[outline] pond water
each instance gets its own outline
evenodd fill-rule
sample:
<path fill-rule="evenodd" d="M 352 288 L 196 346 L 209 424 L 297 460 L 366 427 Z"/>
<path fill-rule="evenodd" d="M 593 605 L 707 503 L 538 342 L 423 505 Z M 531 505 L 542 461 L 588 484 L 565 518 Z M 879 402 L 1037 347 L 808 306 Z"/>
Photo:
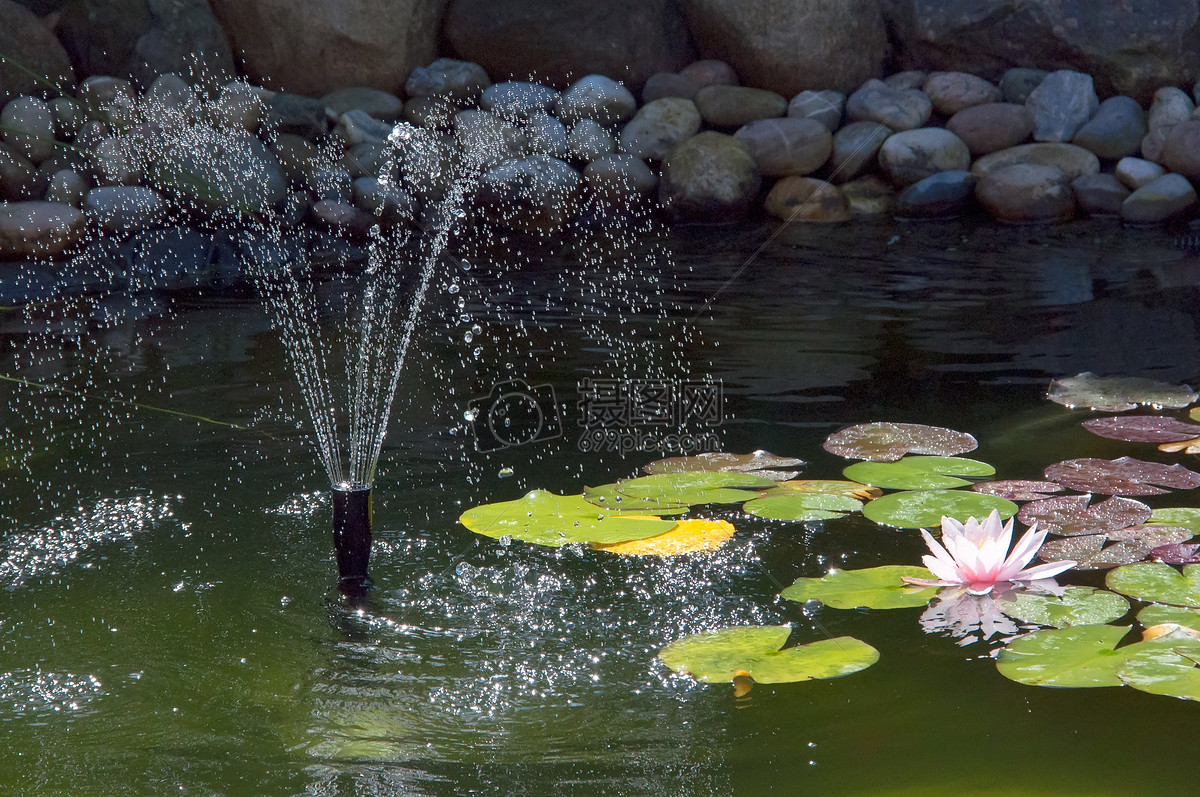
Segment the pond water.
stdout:
<path fill-rule="evenodd" d="M 621 318 L 592 318 L 542 292 L 573 265 L 567 256 L 519 271 L 476 269 L 471 313 L 500 352 L 479 354 L 434 322 L 418 333 L 376 482 L 375 589 L 363 608 L 348 607 L 334 591 L 326 480 L 307 444 L 297 391 L 278 339 L 256 299 L 237 295 L 176 297 L 170 312 L 46 350 L 30 365 L 27 339 L 10 313 L 0 345 L 0 372 L 147 405 L 140 407 L 4 383 L 0 517 L 0 732 L 6 752 L 0 792 L 18 794 L 442 795 L 469 794 L 1177 795 L 1193 787 L 1195 704 L 1127 689 L 1060 690 L 1025 687 L 998 675 L 987 646 L 921 633 L 918 609 L 869 612 L 806 607 L 777 597 L 796 578 L 842 567 L 918 563 L 924 547 L 916 532 L 884 529 L 856 515 L 815 526 L 769 521 L 717 508 L 738 533 L 719 553 L 654 561 L 480 538 L 456 523 L 465 508 L 543 488 L 566 494 L 632 474 L 656 454 L 582 452 L 578 443 L 578 384 L 611 358 L 596 323 L 621 340 Z M 967 222 L 825 228 L 752 225 L 677 230 L 664 246 L 632 253 L 663 285 L 679 335 L 673 367 L 722 382 L 725 419 L 717 430 L 725 451 L 766 450 L 807 459 L 806 477 L 837 479 L 846 462 L 821 450 L 821 440 L 846 424 L 884 419 L 942 425 L 972 433 L 1001 478 L 1038 478 L 1044 466 L 1068 457 L 1158 453 L 1091 436 L 1077 424 L 1089 415 L 1044 400 L 1050 378 L 1090 371 L 1195 383 L 1200 376 L 1200 262 L 1162 230 L 1132 230 L 1093 222 L 1049 228 L 1014 228 Z M 755 687 L 747 696 L 671 674 L 654 656 L 664 644 L 691 633 L 730 625 L 793 623 L 793 643 L 851 634 L 881 651 L 877 666 L 842 679 Z M 512 370 L 553 389 L 564 414 L 563 435 L 488 454 L 474 451 L 462 411 Z M 1179 492 L 1147 501 L 1154 506 L 1189 503 Z M 157 412 L 149 405 L 201 416 L 230 426 Z"/>

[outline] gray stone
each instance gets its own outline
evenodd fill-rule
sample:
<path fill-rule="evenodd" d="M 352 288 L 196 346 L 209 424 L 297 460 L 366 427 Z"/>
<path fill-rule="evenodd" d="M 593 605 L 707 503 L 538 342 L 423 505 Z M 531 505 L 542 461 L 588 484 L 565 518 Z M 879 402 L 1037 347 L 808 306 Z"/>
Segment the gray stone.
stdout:
<path fill-rule="evenodd" d="M 937 128 L 924 128 L 895 133 L 884 142 L 879 151 L 878 158 L 881 168 L 891 181 L 899 186 L 906 186 L 917 182 L 938 172 L 965 170 L 970 166 L 971 160 L 969 150 L 964 142 L 948 130 Z"/>
<path fill-rule="evenodd" d="M 84 199 L 84 209 L 90 218 L 103 230 L 116 233 L 125 233 L 148 228 L 161 218 L 166 208 L 166 203 L 158 192 L 144 186 L 108 186 L 89 190 Z"/>
<path fill-rule="evenodd" d="M 313 169 L 308 178 L 308 187 L 318 200 L 328 200 L 346 203 L 351 200 L 353 178 L 347 169 L 338 167 L 323 166 Z"/>
<path fill-rule="evenodd" d="M 354 110 L 362 111 L 377 119 L 388 122 L 398 121 L 403 115 L 403 102 L 393 94 L 369 87 L 347 87 L 325 94 L 321 99 L 329 119 L 336 120 L 344 113 Z"/>
<path fill-rule="evenodd" d="M 748 148 L 734 137 L 711 131 L 706 131 L 694 136 L 673 149 L 664 161 L 660 178 L 660 198 L 670 215 L 677 220 L 727 221 L 744 216 L 756 201 L 761 179 Z"/>
<path fill-rule="evenodd" d="M 493 217 L 506 226 L 530 232 L 545 232 L 557 230 L 573 217 L 577 209 L 581 179 L 579 173 L 565 162 L 545 155 L 533 155 L 528 157 L 504 162 L 494 167 L 484 174 L 480 184 L 480 199 Z"/>
<path fill-rule="evenodd" d="M 0 0 L 0 50 L 11 60 L 0 63 L 0 102 L 22 95 L 44 96 L 48 89 L 36 76 L 41 77 L 57 88 L 59 93 L 74 89 L 75 80 L 71 59 L 54 33 L 47 25 L 26 7 L 12 0 Z"/>
<path fill-rule="evenodd" d="M 526 155 L 528 140 L 527 134 L 514 124 L 493 113 L 476 109 L 465 109 L 455 116 L 455 136 L 461 150 L 477 161 L 482 168 L 489 168 L 508 160 Z"/>
<path fill-rule="evenodd" d="M 567 138 L 567 151 L 571 157 L 581 160 L 592 161 L 604 155 L 616 152 L 616 142 L 608 131 L 602 126 L 590 119 L 584 119 L 572 126 Z"/>
<path fill-rule="evenodd" d="M 216 102 L 209 106 L 210 119 L 222 128 L 239 129 L 249 132 L 256 132 L 266 116 L 266 104 L 260 90 L 240 81 L 232 81 L 221 87 Z"/>
<path fill-rule="evenodd" d="M 864 121 L 851 123 L 843 127 L 834 135 L 830 163 L 832 170 L 831 179 L 835 181 L 846 181 L 852 179 L 876 162 L 878 152 L 884 141 L 894 133 L 891 129 L 875 122 Z"/>
<path fill-rule="evenodd" d="M 186 150 L 153 153 L 156 185 L 170 188 L 174 193 L 206 209 L 225 208 L 242 212 L 263 213 L 281 204 L 287 195 L 287 181 L 279 162 L 259 139 L 244 131 L 231 131 L 202 150 Z"/>
<path fill-rule="evenodd" d="M 374 177 L 361 177 L 353 181 L 352 190 L 353 202 L 356 207 L 375 216 L 386 225 L 413 219 L 415 204 L 410 196 L 392 181 L 382 181 Z"/>
<path fill-rule="evenodd" d="M 799 118 L 760 119 L 742 127 L 735 133 L 735 137 L 746 144 L 761 175 L 775 177 L 809 174 L 824 165 L 832 151 L 832 136 L 824 125 L 815 119 Z"/>
<path fill-rule="evenodd" d="M 88 192 L 89 186 L 87 179 L 80 174 L 70 169 L 64 169 L 54 172 L 50 177 L 45 196 L 45 201 L 61 203 L 82 209 L 84 196 Z"/>
<path fill-rule="evenodd" d="M 1177 173 L 1191 179 L 1200 179 L 1200 121 L 1190 120 L 1175 125 L 1166 131 L 1160 162 L 1168 171 Z"/>
<path fill-rule="evenodd" d="M 55 151 L 55 117 L 51 106 L 44 101 L 34 97 L 18 97 L 9 101 L 0 112 L 0 123 L 4 142 L 18 151 L 37 164 L 51 157 Z"/>
<path fill-rule="evenodd" d="M 355 109 L 343 113 L 339 118 L 334 134 L 343 140 L 347 146 L 353 146 L 364 142 L 383 143 L 387 142 L 394 128 L 393 124 L 382 121 L 360 109 Z"/>
<path fill-rule="evenodd" d="M 794 118 L 811 118 L 821 123 L 831 132 L 836 131 L 840 125 L 844 111 L 845 97 L 842 93 L 830 90 L 806 90 L 793 97 L 788 104 L 787 116 Z"/>
<path fill-rule="evenodd" d="M 927 122 L 932 112 L 932 103 L 924 93 L 917 89 L 894 89 L 877 80 L 869 80 L 848 98 L 846 106 L 847 115 L 853 120 L 877 122 L 899 132 L 919 128 Z"/>
<path fill-rule="evenodd" d="M 97 182 L 102 185 L 134 185 L 140 182 L 144 176 L 141 159 L 137 151 L 136 142 L 129 136 L 109 136 L 98 142 L 91 150 L 91 158 L 93 173 Z"/>
<path fill-rule="evenodd" d="M 64 140 L 74 139 L 80 132 L 88 120 L 82 106 L 74 98 L 66 97 L 59 97 L 50 101 L 55 120 L 55 136 Z"/>
<path fill-rule="evenodd" d="M 450 126 L 454 116 L 460 109 L 459 105 L 454 101 L 436 97 L 417 97 L 406 101 L 403 113 L 404 121 L 417 127 L 438 128 L 446 128 Z"/>
<path fill-rule="evenodd" d="M 1130 195 L 1130 191 L 1115 177 L 1109 174 L 1090 174 L 1079 177 L 1072 182 L 1072 188 L 1079 208 L 1090 215 L 1103 216 L 1120 216 L 1123 201 Z"/>
<path fill-rule="evenodd" d="M 691 63 L 679 71 L 680 76 L 693 82 L 698 89 L 716 85 L 735 86 L 740 84 L 737 74 L 729 64 L 721 60 L 715 59 L 704 59 Z"/>
<path fill-rule="evenodd" d="M 982 205 L 994 216 L 1000 220 L 1019 223 L 1030 222 L 1053 222 L 1069 220 L 1074 214 L 1076 202 L 1067 177 L 1060 169 L 1027 163 L 1021 163 L 992 170 L 981 175 L 976 188 L 976 195 Z"/>
<path fill-rule="evenodd" d="M 465 103 L 476 102 L 484 89 L 491 85 L 487 72 L 480 65 L 473 62 L 449 58 L 439 58 L 426 66 L 418 67 L 412 71 L 405 84 L 405 90 L 409 97 L 435 97 Z"/>
<path fill-rule="evenodd" d="M 289 133 L 303 136 L 309 139 L 315 139 L 326 134 L 329 126 L 324 106 L 321 101 L 304 96 L 282 92 L 277 92 L 268 98 L 265 122 L 267 127 L 277 133 Z"/>
<path fill-rule="evenodd" d="M 0 204 L 0 257 L 6 258 L 56 255 L 81 240 L 86 227 L 86 217 L 81 211 L 68 205 L 41 201 L 19 201 Z"/>
<path fill-rule="evenodd" d="M 124 121 L 121 117 L 128 114 L 127 110 L 135 95 L 132 85 L 128 80 L 104 75 L 92 75 L 81 83 L 76 97 L 92 118 L 118 117 L 116 121 Z"/>
<path fill-rule="evenodd" d="M 906 70 L 900 72 L 894 73 L 884 78 L 883 82 L 888 86 L 894 89 L 900 90 L 911 89 L 921 89 L 925 83 L 929 76 L 927 72 L 922 70 Z"/>
<path fill-rule="evenodd" d="M 627 88 L 616 81 L 602 75 L 588 75 L 576 81 L 556 99 L 556 114 L 563 123 L 572 124 L 584 119 L 591 119 L 603 125 L 618 123 L 630 118 L 637 109 L 636 100 Z"/>
<path fill-rule="evenodd" d="M 1188 120 L 1195 109 L 1195 105 L 1190 97 L 1180 89 L 1172 87 L 1164 87 L 1156 91 L 1149 112 L 1149 129 L 1165 131 L 1177 123 Z"/>
<path fill-rule="evenodd" d="M 146 93 L 146 100 L 153 108 L 175 111 L 188 115 L 193 114 L 198 104 L 197 92 L 182 76 L 172 72 L 158 76 L 149 87 Z"/>
<path fill-rule="evenodd" d="M 376 216 L 360 209 L 346 201 L 338 199 L 326 199 L 315 202 L 309 210 L 309 217 L 316 226 L 357 236 L 363 236 L 379 221 Z"/>
<path fill-rule="evenodd" d="M 797 176 L 789 176 L 778 181 L 768 193 L 764 201 L 764 208 L 768 213 L 788 222 L 833 223 L 848 221 L 851 217 L 849 203 L 840 188 L 819 179 Z"/>
<path fill-rule="evenodd" d="M 281 134 L 276 136 L 272 144 L 272 150 L 289 182 L 298 184 L 308 182 L 309 176 L 325 161 L 319 147 L 301 136 L 293 134 Z"/>
<path fill-rule="evenodd" d="M 694 81 L 677 73 L 667 72 L 660 72 L 653 75 L 647 80 L 642 92 L 643 103 L 647 103 L 666 97 L 674 97 L 688 99 L 693 99 L 700 88 Z"/>
<path fill-rule="evenodd" d="M 564 124 L 554 117 L 544 113 L 530 115 L 523 128 L 528 142 L 527 147 L 528 153 L 549 155 L 558 158 L 566 158 L 568 154 L 568 133 Z"/>
<path fill-rule="evenodd" d="M 988 103 L 998 103 L 1002 98 L 1000 89 L 989 81 L 971 74 L 960 72 L 935 72 L 929 76 L 922 87 L 923 92 L 928 96 L 935 109 L 944 116 L 951 116 L 967 108 Z"/>
<path fill-rule="evenodd" d="M 1126 222 L 1147 224 L 1162 222 L 1181 216 L 1197 205 L 1197 194 L 1190 181 L 1180 174 L 1166 174 L 1133 192 L 1121 205 L 1121 217 Z"/>
<path fill-rule="evenodd" d="M 1127 157 L 1121 159 L 1116 165 L 1114 172 L 1116 178 L 1125 186 L 1131 190 L 1135 190 L 1157 179 L 1165 174 L 1165 169 L 1159 164 L 1139 158 Z"/>
<path fill-rule="evenodd" d="M 1025 106 L 1012 103 L 988 103 L 964 109 L 949 119 L 946 128 L 965 142 L 973 156 L 980 156 L 1018 145 L 1028 139 L 1032 131 L 1032 117 Z"/>
<path fill-rule="evenodd" d="M 664 98 L 647 103 L 621 131 L 619 142 L 621 151 L 649 161 L 660 161 L 675 147 L 698 132 L 701 125 L 701 117 L 694 101 L 678 98 Z"/>
<path fill-rule="evenodd" d="M 1052 167 L 1062 171 L 1068 184 L 1084 174 L 1091 174 L 1100 172 L 1099 160 L 1094 153 L 1072 144 L 1058 143 L 1032 143 L 1018 146 L 996 152 L 978 159 L 972 164 L 971 171 L 980 176 L 1001 168 L 1020 164 Z"/>
<path fill-rule="evenodd" d="M 711 126 L 726 129 L 737 128 L 757 120 L 782 117 L 786 112 L 788 104 L 784 96 L 761 89 L 737 86 L 716 85 L 702 88 L 697 92 L 695 103 L 704 121 Z"/>
<path fill-rule="evenodd" d="M 1033 90 L 1037 88 L 1049 73 L 1045 70 L 1033 68 L 1016 67 L 1007 69 L 1001 79 L 999 85 L 1004 102 L 1019 104 L 1024 104 Z"/>
<path fill-rule="evenodd" d="M 4 144 L 0 144 L 0 200 L 9 201 L 40 199 L 45 186 L 37 170 L 31 162 L 21 154 Z"/>
<path fill-rule="evenodd" d="M 620 200 L 633 196 L 650 196 L 658 186 L 658 177 L 643 160 L 628 154 L 620 153 L 600 156 L 591 162 L 584 170 L 585 183 L 593 194 L 611 200 Z"/>
<path fill-rule="evenodd" d="M 1153 130 L 1146 135 L 1141 144 L 1141 151 L 1142 157 L 1156 163 L 1162 163 L 1162 155 L 1166 140 L 1166 129 Z"/>
<path fill-rule="evenodd" d="M 342 156 L 340 164 L 353 178 L 395 176 L 395 168 L 391 148 L 387 145 L 371 142 L 365 142 L 348 149 Z"/>
<path fill-rule="evenodd" d="M 1093 117 L 1081 127 L 1072 140 L 1074 144 L 1084 147 L 1103 159 L 1116 160 L 1139 152 L 1142 140 L 1148 132 L 1145 113 L 1137 102 L 1127 96 L 1115 96 L 1102 102 Z"/>
<path fill-rule="evenodd" d="M 931 175 L 909 186 L 896 197 L 894 211 L 897 217 L 907 219 L 948 218 L 958 216 L 970 204 L 978 178 L 966 170 L 950 170 Z"/>
<path fill-rule="evenodd" d="M 552 109 L 559 96 L 557 91 L 547 86 L 526 81 L 506 81 L 492 85 L 483 90 L 480 103 L 481 109 L 512 118 L 520 118 L 535 112 L 547 112 Z"/>
<path fill-rule="evenodd" d="M 1033 116 L 1034 127 L 1033 135 L 1036 142 L 1068 142 L 1098 109 L 1099 102 L 1094 89 L 1092 76 L 1066 69 L 1050 73 L 1030 94 L 1025 103 Z"/>

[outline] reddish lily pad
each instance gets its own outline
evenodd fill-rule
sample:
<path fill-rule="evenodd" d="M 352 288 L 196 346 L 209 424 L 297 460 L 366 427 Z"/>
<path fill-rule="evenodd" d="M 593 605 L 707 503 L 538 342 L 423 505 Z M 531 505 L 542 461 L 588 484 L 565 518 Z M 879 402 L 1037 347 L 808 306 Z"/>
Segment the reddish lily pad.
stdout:
<path fill-rule="evenodd" d="M 983 482 L 972 485 L 971 489 L 976 492 L 993 495 L 1013 501 L 1034 501 L 1046 498 L 1048 494 L 1062 492 L 1064 488 L 1056 482 L 1028 480 L 997 480 L 999 481 Z"/>
<path fill-rule="evenodd" d="M 1022 507 L 1017 516 L 1019 521 L 1025 525 L 1031 526 L 1036 523 L 1039 529 L 1057 535 L 1070 536 L 1100 534 L 1142 524 L 1151 517 L 1151 508 L 1142 502 L 1132 499 L 1115 497 L 1090 505 L 1091 496 L 1080 496 L 1058 496 L 1028 503 Z"/>
<path fill-rule="evenodd" d="M 850 427 L 830 435 L 823 444 L 823 448 L 831 453 L 850 459 L 860 459 L 881 462 L 893 462 L 908 454 L 919 454 L 948 457 L 974 450 L 979 445 L 973 436 L 947 428 L 908 423 L 874 422 Z"/>
<path fill-rule="evenodd" d="M 1086 407 L 1101 411 L 1120 412 L 1134 409 L 1140 406 L 1183 408 L 1197 400 L 1197 393 L 1186 385 L 1174 385 L 1144 378 L 1128 377 L 1102 377 L 1090 372 L 1084 372 L 1076 376 L 1055 380 L 1046 395 L 1050 400 L 1071 408 Z"/>
<path fill-rule="evenodd" d="M 1044 471 L 1046 478 L 1075 490 L 1110 495 L 1134 496 L 1163 494 L 1169 491 L 1163 488 L 1188 489 L 1200 486 L 1200 474 L 1179 465 L 1169 465 L 1138 460 L 1128 456 L 1112 460 L 1093 458 L 1083 458 L 1064 461 L 1047 467 Z"/>
<path fill-rule="evenodd" d="M 790 457 L 782 457 L 763 450 L 757 450 L 748 454 L 735 454 L 720 452 L 707 452 L 695 456 L 666 458 L 647 464 L 641 469 L 648 474 L 676 473 L 704 471 L 749 473 L 775 481 L 784 481 L 795 478 L 801 468 L 806 464 L 804 460 Z"/>
<path fill-rule="evenodd" d="M 1155 547 L 1150 550 L 1150 557 L 1158 561 L 1170 564 L 1193 564 L 1200 563 L 1200 544 L 1186 544 L 1174 543 Z"/>
<path fill-rule="evenodd" d="M 1077 562 L 1075 569 L 1086 570 L 1105 569 L 1145 561 L 1153 556 L 1152 552 L 1156 547 L 1188 539 L 1192 536 L 1188 530 L 1159 526 L 1139 526 L 1121 530 L 1107 536 L 1103 534 L 1085 535 L 1052 540 L 1044 543 L 1037 556 L 1045 561 L 1069 559 Z M 1104 544 L 1111 541 L 1111 545 Z"/>
<path fill-rule="evenodd" d="M 1168 417 L 1149 415 L 1137 415 L 1133 416 L 1114 416 L 1083 421 L 1082 426 L 1092 433 L 1102 437 L 1130 442 L 1139 442 L 1161 444 L 1168 444 L 1191 441 L 1200 438 L 1200 425 L 1191 424 Z"/>

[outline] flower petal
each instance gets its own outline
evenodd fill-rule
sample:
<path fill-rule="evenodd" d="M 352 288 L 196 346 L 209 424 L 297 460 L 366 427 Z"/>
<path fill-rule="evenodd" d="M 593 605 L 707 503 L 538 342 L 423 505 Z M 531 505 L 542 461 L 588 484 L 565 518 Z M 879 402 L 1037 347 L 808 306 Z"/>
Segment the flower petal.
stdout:
<path fill-rule="evenodd" d="M 1044 564 L 1022 570 L 1013 576 L 1010 580 L 1015 581 L 1030 581 L 1050 578 L 1075 566 L 1079 562 L 1068 560 L 1063 560 Z"/>

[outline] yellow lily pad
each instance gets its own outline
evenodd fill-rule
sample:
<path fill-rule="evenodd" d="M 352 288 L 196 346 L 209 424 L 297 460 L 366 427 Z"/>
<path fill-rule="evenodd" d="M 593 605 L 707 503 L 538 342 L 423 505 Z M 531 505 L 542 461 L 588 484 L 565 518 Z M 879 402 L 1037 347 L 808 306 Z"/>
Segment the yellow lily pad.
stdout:
<path fill-rule="evenodd" d="M 711 552 L 720 548 L 734 535 L 734 526 L 727 521 L 696 518 L 681 520 L 670 531 L 656 536 L 612 544 L 596 544 L 597 549 L 621 555 L 641 555 L 667 557 L 691 553 Z"/>

